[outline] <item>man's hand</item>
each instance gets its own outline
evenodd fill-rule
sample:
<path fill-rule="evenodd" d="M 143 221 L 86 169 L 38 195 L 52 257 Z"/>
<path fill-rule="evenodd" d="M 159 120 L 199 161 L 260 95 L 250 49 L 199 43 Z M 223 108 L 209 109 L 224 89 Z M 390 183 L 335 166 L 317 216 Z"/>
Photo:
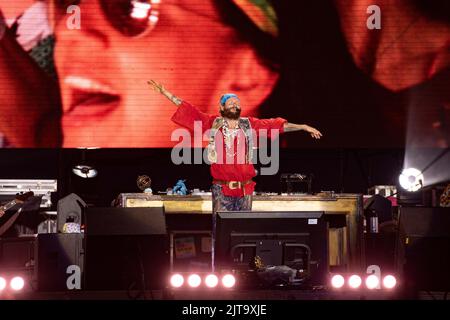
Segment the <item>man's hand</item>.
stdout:
<path fill-rule="evenodd" d="M 165 89 L 163 85 L 158 82 L 154 80 L 150 80 L 146 82 L 157 92 L 162 94 L 169 99 L 173 103 L 178 106 L 181 105 L 182 101 L 181 99 L 177 97 L 167 90 Z"/>
<path fill-rule="evenodd" d="M 303 125 L 306 127 L 303 129 L 312 135 L 310 136 L 316 139 L 320 139 L 322 137 L 322 133 L 318 130 L 310 126 L 306 125 Z"/>
<path fill-rule="evenodd" d="M 153 80 L 150 80 L 146 82 L 152 87 L 152 89 L 156 91 L 156 92 L 163 93 L 165 89 L 163 85 Z"/>
<path fill-rule="evenodd" d="M 316 139 L 320 139 L 322 137 L 322 133 L 316 129 L 312 127 L 305 124 L 301 124 L 285 123 L 284 127 L 284 131 L 287 132 L 298 131 L 303 130 L 311 134 L 311 138 L 312 137 Z"/>

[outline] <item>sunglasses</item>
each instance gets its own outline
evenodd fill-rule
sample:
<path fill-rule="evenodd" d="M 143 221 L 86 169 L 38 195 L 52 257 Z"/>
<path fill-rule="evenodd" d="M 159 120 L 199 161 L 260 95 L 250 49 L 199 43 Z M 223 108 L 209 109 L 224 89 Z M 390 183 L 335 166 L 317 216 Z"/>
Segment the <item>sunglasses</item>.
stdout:
<path fill-rule="evenodd" d="M 161 0 L 95 0 L 99 2 L 103 15 L 114 28 L 121 33 L 126 36 L 134 37 L 141 36 L 152 30 L 158 22 L 159 14 L 159 7 Z M 53 2 L 52 15 L 57 22 L 65 16 L 69 16 L 68 8 L 73 5 L 79 5 L 84 2 L 93 1 L 93 0 L 88 0 L 84 1 L 78 0 L 54 0 Z M 81 17 L 83 10 L 81 6 Z"/>

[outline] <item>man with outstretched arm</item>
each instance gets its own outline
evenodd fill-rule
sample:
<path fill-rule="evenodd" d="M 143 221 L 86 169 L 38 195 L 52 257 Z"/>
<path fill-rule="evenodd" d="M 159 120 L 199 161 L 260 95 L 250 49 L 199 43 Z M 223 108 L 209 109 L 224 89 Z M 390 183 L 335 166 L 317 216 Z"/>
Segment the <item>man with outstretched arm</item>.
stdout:
<path fill-rule="evenodd" d="M 256 184 L 252 179 L 256 174 L 252 161 L 253 140 L 251 132 L 256 132 L 257 136 L 261 132 L 267 132 L 268 137 L 275 132 L 279 133 L 302 130 L 308 132 L 312 138 L 320 139 L 322 135 L 320 131 L 305 124 L 293 124 L 282 118 L 264 119 L 259 119 L 251 117 L 241 117 L 241 104 L 237 95 L 230 93 L 224 94 L 220 99 L 220 116 L 203 113 L 196 107 L 177 97 L 153 79 L 147 83 L 156 91 L 162 94 L 179 107 L 172 117 L 173 122 L 194 132 L 194 122 L 201 122 L 202 133 L 211 128 L 208 149 L 208 158 L 211 163 L 211 174 L 213 178 L 212 187 L 213 213 L 220 211 L 251 211 L 252 195 Z"/>

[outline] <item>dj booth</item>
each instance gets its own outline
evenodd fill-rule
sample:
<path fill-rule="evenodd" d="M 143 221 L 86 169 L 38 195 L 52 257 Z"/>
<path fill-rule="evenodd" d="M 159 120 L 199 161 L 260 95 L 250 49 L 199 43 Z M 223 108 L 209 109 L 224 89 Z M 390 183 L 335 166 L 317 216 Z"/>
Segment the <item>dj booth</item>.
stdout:
<path fill-rule="evenodd" d="M 353 270 L 359 270 L 365 268 L 363 239 L 363 199 L 361 194 L 338 194 L 328 192 L 315 195 L 253 195 L 252 211 L 256 213 L 261 212 L 324 212 L 329 222 L 329 257 L 330 267 L 335 267 L 342 271 Z M 211 220 L 212 202 L 210 195 L 196 195 L 182 196 L 174 195 L 166 196 L 129 193 L 119 195 L 119 207 L 163 207 L 168 221 L 169 234 L 171 241 L 171 260 L 174 264 L 174 238 L 178 235 L 183 234 L 196 235 L 194 234 L 204 235 L 211 232 L 211 226 L 204 222 Z"/>

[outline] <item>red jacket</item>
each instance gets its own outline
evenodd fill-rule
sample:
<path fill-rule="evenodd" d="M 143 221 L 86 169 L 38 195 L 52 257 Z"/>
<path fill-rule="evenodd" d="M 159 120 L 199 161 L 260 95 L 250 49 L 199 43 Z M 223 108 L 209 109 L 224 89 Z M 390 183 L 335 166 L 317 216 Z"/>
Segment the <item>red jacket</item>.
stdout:
<path fill-rule="evenodd" d="M 243 163 L 238 160 L 238 153 L 227 157 L 225 161 L 211 164 L 211 174 L 214 179 L 228 181 L 244 181 L 252 179 L 256 174 L 254 167 L 252 163 Z M 202 128 L 202 133 L 211 128 L 214 121 L 218 116 L 204 113 L 194 106 L 184 101 L 172 117 L 172 121 L 179 125 L 188 129 L 192 132 L 194 131 L 194 121 L 201 122 Z M 266 129 L 270 138 L 270 129 L 274 129 L 279 130 L 279 133 L 283 133 L 283 126 L 288 121 L 282 118 L 266 119 L 259 119 L 248 116 L 252 128 L 255 132 L 258 137 L 261 129 Z M 255 182 L 251 182 L 242 189 L 231 189 L 225 185 L 222 186 L 223 195 L 240 197 L 240 196 L 252 194 L 255 186 Z M 237 138 L 234 139 L 235 150 L 248 150 L 245 148 L 241 148 L 237 146 L 238 141 L 245 141 L 245 139 L 241 139 L 244 135 L 242 129 Z M 222 155 L 226 155 L 225 143 L 221 143 L 221 150 L 217 149 L 218 157 L 220 160 Z"/>

